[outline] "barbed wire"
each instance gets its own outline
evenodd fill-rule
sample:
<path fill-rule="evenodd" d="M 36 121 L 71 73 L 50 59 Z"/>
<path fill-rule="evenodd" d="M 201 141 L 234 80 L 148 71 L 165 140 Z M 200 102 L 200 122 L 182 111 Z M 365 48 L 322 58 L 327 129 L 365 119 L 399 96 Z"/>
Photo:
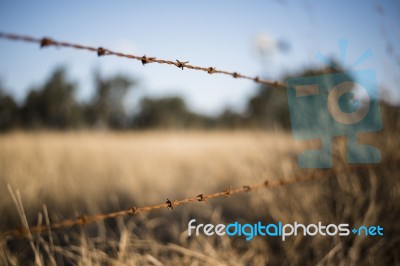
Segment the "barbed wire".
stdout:
<path fill-rule="evenodd" d="M 33 234 L 39 234 L 45 231 L 51 232 L 53 230 L 68 228 L 77 225 L 82 225 L 111 218 L 148 212 L 163 208 L 167 208 L 172 211 L 176 207 L 180 205 L 196 202 L 207 202 L 207 200 L 223 197 L 227 197 L 237 194 L 250 192 L 262 189 L 285 186 L 303 181 L 319 178 L 335 171 L 334 169 L 326 169 L 318 172 L 314 172 L 301 176 L 297 176 L 287 179 L 268 180 L 258 183 L 247 185 L 241 187 L 217 192 L 209 194 L 200 194 L 196 196 L 174 201 L 168 199 L 162 203 L 140 207 L 135 206 L 125 210 L 89 216 L 84 215 L 74 219 L 68 219 L 58 222 L 50 224 L 29 227 L 26 221 L 23 223 L 23 227 L 4 232 L 0 232 L 0 238 L 15 236 L 31 236 Z M 0 32 L 0 38 L 17 41 L 22 41 L 32 43 L 38 43 L 41 47 L 56 46 L 96 52 L 98 56 L 112 55 L 140 61 L 144 65 L 151 63 L 155 63 L 173 65 L 182 69 L 186 68 L 206 72 L 210 74 L 218 73 L 228 75 L 234 78 L 239 78 L 251 80 L 258 83 L 275 87 L 286 87 L 282 83 L 264 80 L 257 77 L 252 77 L 233 72 L 217 69 L 214 67 L 203 67 L 190 65 L 188 61 L 183 61 L 177 60 L 173 61 L 158 59 L 154 57 L 139 56 L 117 52 L 101 47 L 97 48 L 73 43 L 58 41 L 48 38 L 36 38 L 34 37 Z"/>
<path fill-rule="evenodd" d="M 287 179 L 268 180 L 258 183 L 247 185 L 233 189 L 229 188 L 225 190 L 209 194 L 199 194 L 193 197 L 172 201 L 169 199 L 162 203 L 140 207 L 135 206 L 125 210 L 89 216 L 84 215 L 74 219 L 67 219 L 56 223 L 44 225 L 39 225 L 32 227 L 27 226 L 4 232 L 0 232 L 0 238 L 28 236 L 34 234 L 39 234 L 46 231 L 68 228 L 77 225 L 85 225 L 97 221 L 129 215 L 135 215 L 139 213 L 145 213 L 159 209 L 166 208 L 172 212 L 176 206 L 196 202 L 207 202 L 208 200 L 223 197 L 228 197 L 237 194 L 250 192 L 262 189 L 285 186 L 304 181 L 322 177 L 334 172 L 334 169 L 326 169 L 318 172 L 314 172 Z"/>
<path fill-rule="evenodd" d="M 68 43 L 70 42 L 59 41 L 46 37 L 42 38 L 38 38 L 29 36 L 9 33 L 4 33 L 0 32 L 0 38 L 5 39 L 16 41 L 21 41 L 31 43 L 35 43 L 40 44 L 40 47 L 56 46 L 57 47 L 67 47 L 80 50 L 86 50 L 91 52 L 95 52 L 99 57 L 109 55 L 131 59 L 134 59 L 139 61 L 144 65 L 151 63 L 157 63 L 162 64 L 173 65 L 179 68 L 184 69 L 189 69 L 206 72 L 209 74 L 222 74 L 230 76 L 234 78 L 251 80 L 257 83 L 275 87 L 285 87 L 284 83 L 280 83 L 277 81 L 270 81 L 262 79 L 257 76 L 253 77 L 234 72 L 218 69 L 214 67 L 205 67 L 197 66 L 189 64 L 189 61 L 177 60 L 173 61 L 169 60 L 157 59 L 156 57 L 140 56 L 118 52 L 113 51 L 109 49 L 99 46 L 98 48 L 79 44 Z"/>

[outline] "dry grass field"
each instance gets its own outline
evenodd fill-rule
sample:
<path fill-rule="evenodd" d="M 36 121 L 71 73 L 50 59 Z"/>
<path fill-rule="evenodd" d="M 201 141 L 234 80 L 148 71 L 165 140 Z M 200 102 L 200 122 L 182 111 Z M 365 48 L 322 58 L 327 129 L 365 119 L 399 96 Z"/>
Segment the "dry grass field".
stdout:
<path fill-rule="evenodd" d="M 107 220 L 33 236 L 32 242 L 22 237 L 10 237 L 0 240 L 0 265 L 7 265 L 213 265 L 303 265 L 307 264 L 336 265 L 400 265 L 400 196 L 398 139 L 394 133 L 374 138 L 382 153 L 382 163 L 377 166 L 366 165 L 352 170 L 342 161 L 343 147 L 339 139 L 335 160 L 336 170 L 319 179 L 224 198 L 178 206 L 172 211 L 163 209 L 128 217 Z M 218 191 L 262 181 L 289 177 L 305 173 L 297 167 L 296 154 L 304 148 L 304 144 L 294 142 L 288 133 L 268 133 L 257 131 L 164 132 L 151 131 L 131 133 L 89 132 L 38 132 L 34 133 L 14 132 L 0 136 L 0 227 L 2 231 L 22 226 L 7 186 L 20 193 L 26 216 L 30 224 L 44 223 L 43 206 L 47 207 L 49 220 L 53 223 L 62 219 L 126 209 L 131 207 L 162 203 L 168 198 L 172 200 Z M 312 237 L 299 235 L 284 242 L 280 238 L 256 237 L 250 242 L 241 237 L 187 237 L 187 224 L 193 218 L 206 223 L 226 223 L 237 221 L 245 223 L 264 222 L 338 223 L 348 223 L 352 226 L 381 224 L 386 232 L 383 237 L 354 236 Z"/>

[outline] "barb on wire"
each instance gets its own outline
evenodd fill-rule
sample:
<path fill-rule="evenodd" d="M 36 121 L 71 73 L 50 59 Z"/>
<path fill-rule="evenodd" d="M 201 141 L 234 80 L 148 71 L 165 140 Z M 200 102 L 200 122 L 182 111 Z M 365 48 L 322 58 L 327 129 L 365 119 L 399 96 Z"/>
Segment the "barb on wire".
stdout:
<path fill-rule="evenodd" d="M 190 65 L 188 61 L 174 60 L 176 61 L 158 59 L 155 57 L 139 56 L 117 52 L 107 49 L 103 47 L 94 47 L 54 40 L 47 37 L 41 38 L 37 38 L 29 36 L 8 33 L 4 33 L 0 32 L 0 38 L 16 41 L 21 41 L 33 43 L 38 43 L 42 48 L 50 46 L 63 47 L 67 47 L 75 49 L 85 50 L 97 53 L 98 56 L 113 55 L 113 56 L 122 57 L 130 59 L 134 59 L 140 61 L 144 65 L 151 63 L 157 63 L 161 64 L 174 65 L 179 68 L 183 69 L 185 68 L 200 71 L 206 72 L 210 74 L 215 74 L 215 73 L 227 75 L 237 78 L 251 80 L 258 83 L 275 87 L 285 87 L 285 85 L 276 81 L 270 81 L 261 79 L 257 76 L 253 77 L 241 74 L 237 72 L 232 72 L 218 69 L 214 67 L 205 67 Z"/>
<path fill-rule="evenodd" d="M 226 190 L 209 194 L 200 194 L 196 196 L 174 201 L 168 199 L 163 203 L 141 207 L 137 207 L 135 206 L 128 209 L 104 214 L 99 214 L 91 216 L 82 215 L 75 219 L 69 219 L 56 223 L 50 224 L 50 229 L 53 230 L 68 228 L 77 225 L 83 225 L 97 221 L 129 215 L 132 216 L 141 213 L 148 212 L 159 209 L 166 208 L 172 211 L 179 205 L 197 202 L 202 202 L 207 203 L 209 199 L 231 196 L 232 195 L 242 193 L 246 193 L 262 189 L 284 186 L 316 178 L 322 177 L 333 171 L 332 168 L 318 172 L 314 172 L 303 176 L 298 176 L 288 179 L 267 180 L 259 183 L 248 185 L 233 189 L 229 188 Z M 1 233 L 0 232 L 0 237 L 16 236 L 14 237 L 25 236 L 29 234 L 38 234 L 49 230 L 49 225 L 40 225 L 32 227 L 24 227 Z M 26 228 L 30 228 L 28 232 Z"/>

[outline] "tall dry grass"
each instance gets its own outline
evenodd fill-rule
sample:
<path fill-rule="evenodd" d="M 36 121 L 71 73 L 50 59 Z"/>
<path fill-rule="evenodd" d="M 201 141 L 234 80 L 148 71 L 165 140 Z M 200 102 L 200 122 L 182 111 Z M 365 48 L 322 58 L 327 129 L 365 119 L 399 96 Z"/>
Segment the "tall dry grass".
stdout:
<path fill-rule="evenodd" d="M 323 178 L 284 187 L 201 203 L 177 207 L 172 213 L 166 210 L 106 221 L 33 237 L 33 247 L 26 239 L 12 238 L 0 241 L 0 262 L 7 265 L 31 263 L 70 265 L 119 265 L 168 265 L 185 264 L 240 265 L 281 264 L 285 265 L 318 264 L 399 264 L 400 242 L 398 220 L 400 216 L 399 153 L 396 149 L 397 137 L 392 134 L 376 139 L 384 157 L 379 167 L 360 167 L 356 172 L 348 170 L 343 162 L 344 143 L 339 140 L 335 146 L 335 164 L 340 170 Z M 291 136 L 283 132 L 275 133 L 237 131 L 239 132 L 166 132 L 110 133 L 80 132 L 60 133 L 50 132 L 28 133 L 18 132 L 0 136 L 0 224 L 2 231 L 21 225 L 7 185 L 20 192 L 28 222 L 33 225 L 38 223 L 38 214 L 45 204 L 49 215 L 39 216 L 44 224 L 47 217 L 52 221 L 92 214 L 163 202 L 166 198 L 175 199 L 221 190 L 264 180 L 292 176 L 299 172 L 295 159 L 298 152 L 306 147 L 302 144 L 292 141 Z M 381 224 L 385 229 L 385 237 L 292 237 L 284 242 L 277 238 L 256 238 L 248 242 L 241 238 L 187 237 L 187 223 L 192 218 L 209 223 L 225 223 L 237 220 L 243 222 L 266 222 L 348 223 L 352 226 Z"/>

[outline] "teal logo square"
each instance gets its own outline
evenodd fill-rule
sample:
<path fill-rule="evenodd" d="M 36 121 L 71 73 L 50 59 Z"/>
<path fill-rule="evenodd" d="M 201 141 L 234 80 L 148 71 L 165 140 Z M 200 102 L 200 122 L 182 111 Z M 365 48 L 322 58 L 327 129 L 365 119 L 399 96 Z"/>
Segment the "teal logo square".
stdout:
<path fill-rule="evenodd" d="M 381 159 L 380 151 L 375 146 L 360 144 L 357 139 L 357 134 L 364 132 L 374 132 L 382 129 L 382 125 L 378 97 L 378 89 L 375 72 L 371 70 L 362 70 L 331 74 L 288 79 L 286 83 L 293 138 L 300 140 L 312 140 L 319 139 L 322 143 L 320 150 L 309 150 L 299 155 L 299 165 L 303 168 L 332 168 L 332 138 L 338 136 L 347 136 L 347 163 L 378 163 Z M 357 92 L 358 97 L 354 97 Z"/>

